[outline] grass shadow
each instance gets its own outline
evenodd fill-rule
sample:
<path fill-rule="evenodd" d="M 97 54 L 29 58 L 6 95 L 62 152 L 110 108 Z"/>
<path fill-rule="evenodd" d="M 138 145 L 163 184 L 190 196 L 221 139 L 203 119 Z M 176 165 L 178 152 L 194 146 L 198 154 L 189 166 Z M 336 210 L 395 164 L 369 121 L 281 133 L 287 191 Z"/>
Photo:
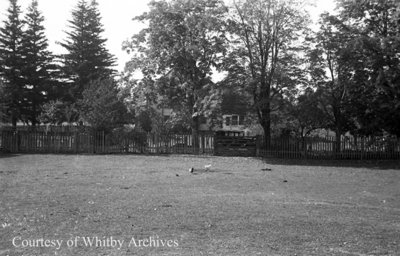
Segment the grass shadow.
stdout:
<path fill-rule="evenodd" d="M 212 168 L 207 170 L 200 168 L 198 169 L 193 169 L 195 170 L 191 173 L 189 173 L 193 175 L 206 174 L 217 174 L 232 175 L 235 173 L 231 172 L 230 172 L 226 170 L 220 169 L 214 169 Z"/>
<path fill-rule="evenodd" d="M 1 153 L 0 151 L 0 159 L 5 158 L 9 158 L 21 156 L 19 154 L 5 153 Z"/>
<path fill-rule="evenodd" d="M 400 171 L 400 160 L 327 160 L 305 159 L 294 159 L 262 158 L 261 160 L 265 162 L 266 164 L 271 165 L 277 165 L 300 166 L 306 166 L 341 167 L 364 168 L 370 169 L 379 170 L 389 170 L 394 169 Z"/>

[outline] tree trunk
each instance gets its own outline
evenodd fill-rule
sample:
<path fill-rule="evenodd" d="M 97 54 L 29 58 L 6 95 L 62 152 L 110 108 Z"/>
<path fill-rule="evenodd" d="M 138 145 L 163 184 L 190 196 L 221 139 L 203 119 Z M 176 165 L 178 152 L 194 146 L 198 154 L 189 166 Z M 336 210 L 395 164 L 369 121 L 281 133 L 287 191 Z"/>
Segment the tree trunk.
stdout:
<path fill-rule="evenodd" d="M 262 111 L 263 115 L 262 116 L 261 125 L 263 129 L 264 133 L 264 137 L 265 149 L 268 150 L 266 151 L 271 150 L 271 128 L 270 111 L 269 104 L 267 104 L 268 106 L 268 108 L 267 108 Z"/>
<path fill-rule="evenodd" d="M 266 102 L 262 105 L 261 110 L 261 118 L 260 123 L 262 127 L 264 132 L 265 148 L 267 151 L 271 149 L 271 116 L 270 118 L 271 110 L 271 106 L 269 96 L 269 90 L 266 90 L 265 94 L 261 96 L 263 97 L 262 98 L 266 99 Z"/>
<path fill-rule="evenodd" d="M 14 113 L 13 113 L 11 117 L 12 125 L 13 129 L 16 130 L 17 124 L 17 118 Z"/>
<path fill-rule="evenodd" d="M 338 127 L 335 132 L 336 133 L 335 136 L 335 152 L 337 157 L 338 157 L 340 152 L 341 152 L 341 138 L 342 132 Z"/>
<path fill-rule="evenodd" d="M 192 117 L 192 145 L 194 155 L 199 153 L 199 120 L 198 116 L 194 116 L 196 117 Z"/>
<path fill-rule="evenodd" d="M 271 150 L 271 97 L 270 93 L 271 87 L 271 79 L 268 83 L 267 78 L 264 67 L 262 70 L 261 87 L 261 100 L 264 101 L 262 105 L 261 114 L 262 112 L 262 126 L 264 130 L 265 144 L 266 150 L 269 151 Z M 270 75 L 271 77 L 272 75 L 272 70 Z"/>
<path fill-rule="evenodd" d="M 266 150 L 270 150 L 271 148 L 271 134 L 270 125 L 270 121 L 266 121 L 265 124 L 262 125 L 264 132 L 264 138 L 265 148 Z"/>
<path fill-rule="evenodd" d="M 35 100 L 33 100 L 32 107 L 32 126 L 35 127 L 37 123 L 37 113 Z"/>

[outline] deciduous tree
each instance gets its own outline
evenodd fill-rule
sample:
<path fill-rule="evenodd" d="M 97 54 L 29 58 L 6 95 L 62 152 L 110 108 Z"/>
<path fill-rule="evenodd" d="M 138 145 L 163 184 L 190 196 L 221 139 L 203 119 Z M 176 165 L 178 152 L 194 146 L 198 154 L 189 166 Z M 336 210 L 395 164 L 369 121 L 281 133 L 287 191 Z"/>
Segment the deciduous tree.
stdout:
<path fill-rule="evenodd" d="M 294 125 L 297 129 L 297 134 L 299 134 L 301 138 L 303 138 L 310 134 L 313 131 L 319 128 L 327 128 L 327 123 L 326 116 L 321 106 L 320 92 L 314 92 L 313 88 L 308 88 L 296 98 L 295 102 L 291 102 L 291 104 L 288 104 L 288 112 L 294 119 Z"/>
<path fill-rule="evenodd" d="M 352 101 L 353 109 L 359 128 L 359 133 L 370 134 L 374 134 L 384 131 L 400 136 L 400 17 L 400 5 L 398 1 L 394 0 L 383 1 L 373 0 L 358 0 L 354 1 L 344 0 L 338 1 L 341 12 L 339 14 L 337 28 L 343 31 L 348 31 L 354 35 L 353 40 L 346 42 L 352 49 L 352 55 L 357 57 L 357 61 L 352 68 L 353 75 L 352 79 L 355 86 L 351 87 L 349 91 Z"/>
<path fill-rule="evenodd" d="M 154 81 L 154 90 L 166 100 L 167 105 L 173 109 L 176 115 L 188 120 L 194 137 L 194 148 L 198 148 L 197 136 L 199 128 L 199 120 L 202 115 L 207 115 L 212 108 L 210 106 L 215 102 L 217 95 L 215 85 L 212 81 L 211 76 L 214 68 L 219 68 L 226 49 L 226 29 L 224 21 L 227 10 L 222 0 L 182 0 L 166 1 L 151 1 L 150 6 L 150 11 L 135 18 L 135 20 L 148 23 L 148 27 L 132 37 L 125 45 L 126 49 L 133 53 L 133 57 L 127 66 L 131 71 L 140 70 L 147 81 Z"/>
<path fill-rule="evenodd" d="M 317 90 L 319 104 L 317 105 L 323 112 L 326 119 L 326 128 L 335 131 L 336 137 L 336 150 L 339 151 L 341 147 L 341 136 L 348 131 L 354 130 L 354 124 L 351 113 L 349 89 L 354 85 L 352 81 L 353 74 L 352 69 L 357 62 L 357 59 L 348 43 L 353 40 L 354 34 L 341 30 L 336 27 L 337 17 L 327 14 L 322 14 L 320 22 L 321 26 L 315 37 L 315 46 L 309 53 L 312 79 Z"/>
<path fill-rule="evenodd" d="M 83 98 L 78 103 L 80 106 L 80 114 L 81 120 L 89 124 L 93 127 L 99 130 L 104 130 L 108 131 L 114 128 L 122 126 L 125 124 L 130 122 L 132 118 L 128 112 L 126 107 L 118 95 L 118 91 L 115 80 L 110 79 L 102 80 L 98 79 L 91 82 L 86 88 L 83 93 Z"/>
<path fill-rule="evenodd" d="M 39 117 L 39 121 L 45 124 L 59 125 L 66 121 L 66 118 L 64 110 L 65 109 L 65 105 L 62 101 L 58 100 L 53 100 L 43 104 L 41 107 L 41 113 Z"/>
<path fill-rule="evenodd" d="M 290 0 L 245 0 L 243 1 L 234 1 L 230 30 L 233 36 L 231 54 L 225 63 L 229 72 L 228 79 L 232 81 L 241 81 L 246 88 L 252 99 L 252 107 L 264 131 L 267 148 L 270 144 L 271 132 L 271 113 L 279 108 L 282 101 L 278 99 L 283 97 L 286 90 L 290 90 L 296 83 L 300 83 L 300 76 L 299 67 L 302 67 L 297 54 L 301 48 L 298 43 L 308 24 L 308 16 L 303 10 L 302 1 Z"/>

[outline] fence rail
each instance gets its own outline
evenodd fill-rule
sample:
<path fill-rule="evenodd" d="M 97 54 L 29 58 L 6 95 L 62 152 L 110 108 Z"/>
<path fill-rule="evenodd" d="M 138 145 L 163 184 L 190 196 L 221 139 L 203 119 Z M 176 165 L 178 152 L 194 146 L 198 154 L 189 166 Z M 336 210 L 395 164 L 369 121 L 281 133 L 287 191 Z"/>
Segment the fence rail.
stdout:
<path fill-rule="evenodd" d="M 254 137 L 234 136 L 219 136 L 209 133 L 200 133 L 198 137 L 198 143 L 193 143 L 192 134 L 160 134 L 117 131 L 109 133 L 95 131 L 86 128 L 84 129 L 56 129 L 32 131 L 28 130 L 0 130 L 0 151 L 15 153 L 102 153 L 161 154 L 199 154 L 235 156 L 256 156 L 265 158 L 326 159 L 400 159 L 400 142 L 399 138 L 381 137 L 342 137 L 339 144 L 334 137 L 272 138 L 268 150 L 265 145 L 265 139 L 260 136 Z M 200 145 L 198 149 L 194 149 L 194 144 Z"/>

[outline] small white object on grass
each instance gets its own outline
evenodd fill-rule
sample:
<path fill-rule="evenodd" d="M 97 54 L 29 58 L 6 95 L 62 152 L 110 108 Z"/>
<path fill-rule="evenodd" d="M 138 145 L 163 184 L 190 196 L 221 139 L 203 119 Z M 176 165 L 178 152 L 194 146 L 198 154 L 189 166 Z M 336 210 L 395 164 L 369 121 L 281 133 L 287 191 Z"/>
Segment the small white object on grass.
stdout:
<path fill-rule="evenodd" d="M 204 167 L 206 171 L 210 170 L 212 165 L 210 163 L 209 165 L 205 165 Z"/>
<path fill-rule="evenodd" d="M 194 172 L 194 168 L 192 166 L 189 170 L 190 173 L 193 173 Z"/>

